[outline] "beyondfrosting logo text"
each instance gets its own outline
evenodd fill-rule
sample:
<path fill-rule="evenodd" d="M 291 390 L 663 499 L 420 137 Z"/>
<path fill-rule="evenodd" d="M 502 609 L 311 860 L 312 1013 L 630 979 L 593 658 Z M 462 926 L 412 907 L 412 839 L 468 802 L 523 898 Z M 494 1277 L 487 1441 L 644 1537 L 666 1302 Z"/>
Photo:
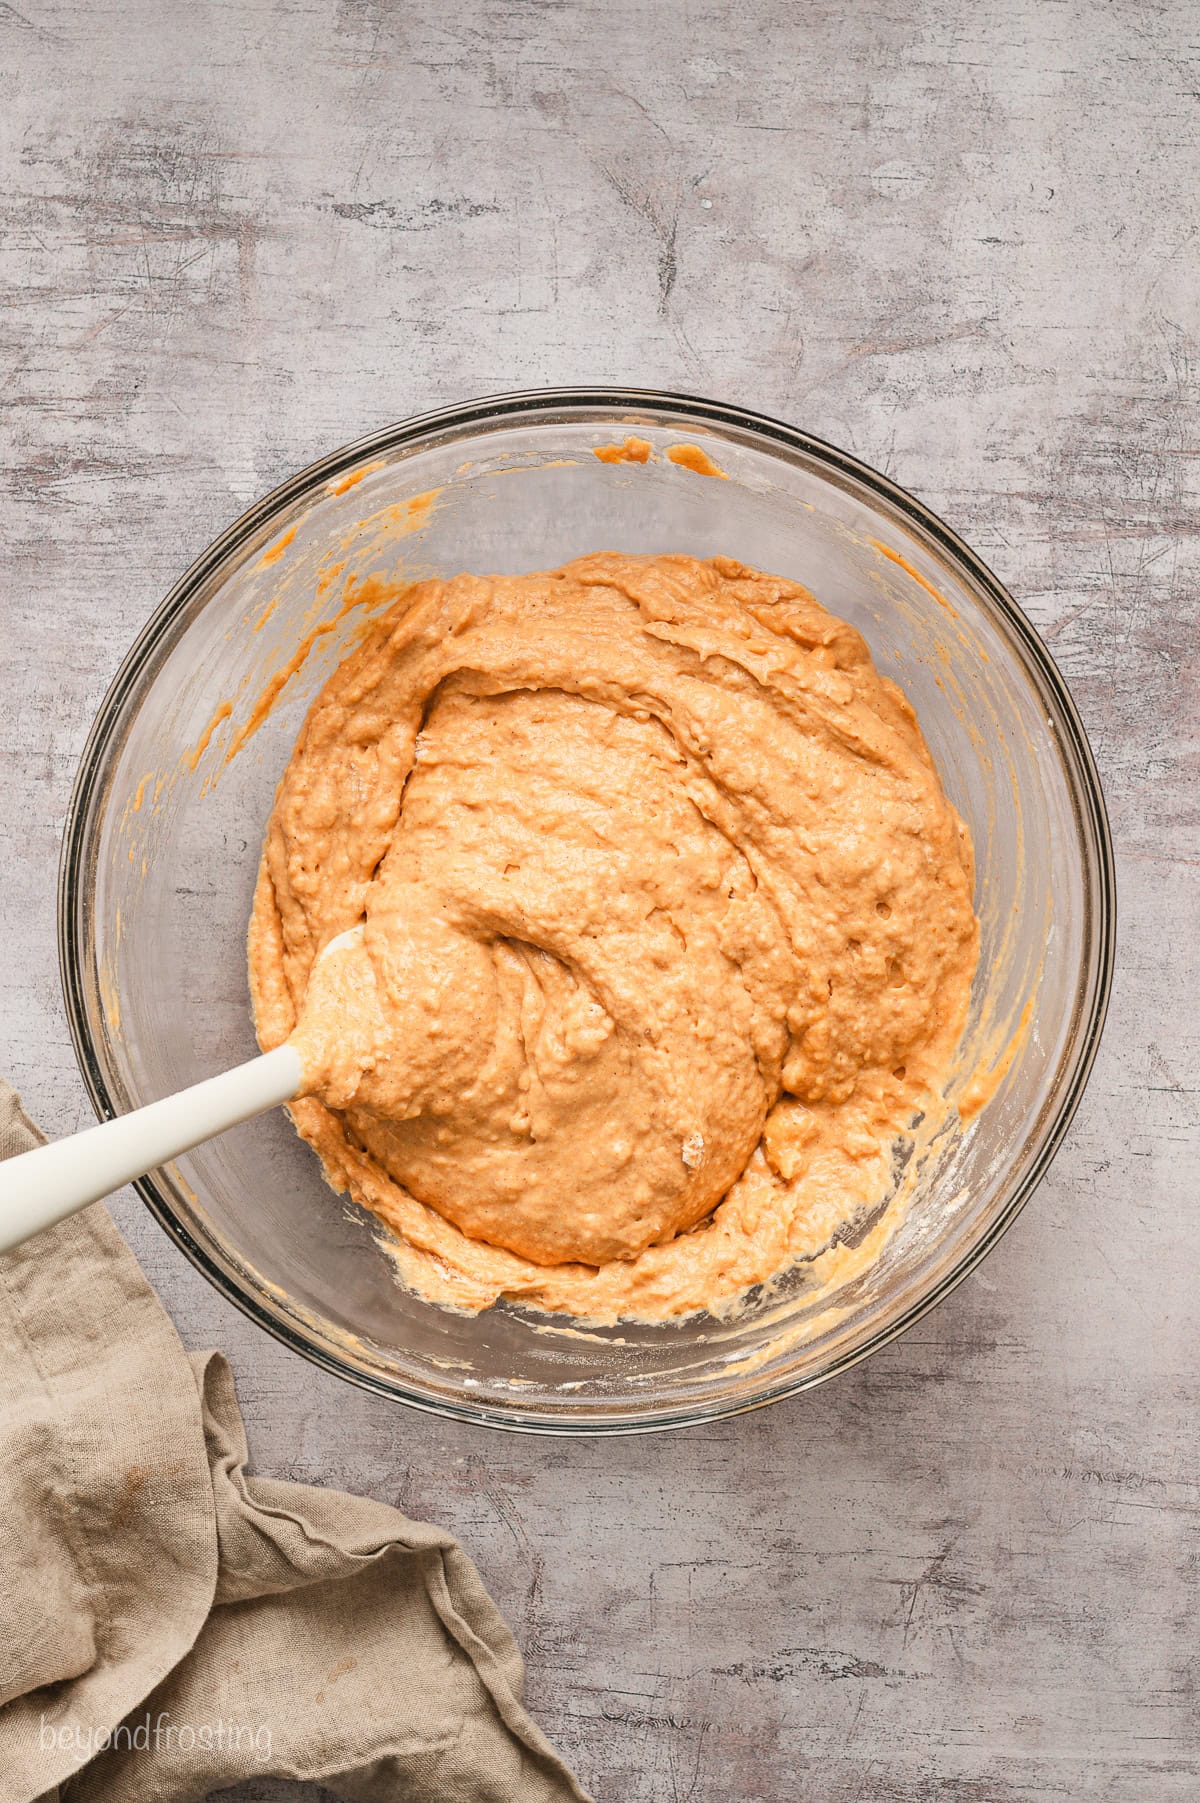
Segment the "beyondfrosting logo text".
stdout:
<path fill-rule="evenodd" d="M 256 1754 L 263 1762 L 271 1758 L 272 1732 L 269 1724 L 242 1722 L 231 1719 L 200 1723 L 176 1721 L 165 1711 L 152 1717 L 148 1712 L 141 1720 L 130 1718 L 111 1728 L 102 1729 L 76 1722 L 52 1723 L 40 1717 L 39 1744 L 41 1751 L 75 1751 L 89 1759 L 107 1751 L 151 1751 L 162 1754 L 234 1750 Z"/>

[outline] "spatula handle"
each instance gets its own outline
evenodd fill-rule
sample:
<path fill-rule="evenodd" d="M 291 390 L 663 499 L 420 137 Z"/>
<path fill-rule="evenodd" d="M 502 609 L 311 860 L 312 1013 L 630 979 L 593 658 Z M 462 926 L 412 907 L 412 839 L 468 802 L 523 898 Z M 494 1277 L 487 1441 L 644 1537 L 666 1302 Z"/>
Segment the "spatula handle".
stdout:
<path fill-rule="evenodd" d="M 0 1253 L 6 1252 L 29 1237 L 202 1142 L 296 1095 L 303 1076 L 298 1053 L 290 1043 L 160 1101 L 0 1163 Z"/>

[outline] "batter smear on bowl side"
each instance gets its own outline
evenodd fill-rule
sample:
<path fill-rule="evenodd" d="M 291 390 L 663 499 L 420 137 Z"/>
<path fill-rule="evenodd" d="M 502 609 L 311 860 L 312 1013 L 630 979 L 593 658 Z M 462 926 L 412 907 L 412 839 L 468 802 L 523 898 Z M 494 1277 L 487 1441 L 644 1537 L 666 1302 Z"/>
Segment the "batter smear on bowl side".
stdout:
<path fill-rule="evenodd" d="M 889 1189 L 893 1143 L 940 1096 L 963 1025 L 978 951 L 969 834 L 946 798 L 911 706 L 874 668 L 862 638 L 798 584 L 727 560 L 600 554 L 547 573 L 424 581 L 403 588 L 316 699 L 279 788 L 264 847 L 249 940 L 251 991 L 264 1050 L 297 1033 L 311 1090 L 291 1111 L 331 1180 L 388 1223 L 404 1278 L 431 1299 L 475 1311 L 504 1296 L 594 1321 L 727 1311 L 746 1290 L 817 1254 Z M 323 946 L 360 922 L 363 930 L 313 968 Z"/>

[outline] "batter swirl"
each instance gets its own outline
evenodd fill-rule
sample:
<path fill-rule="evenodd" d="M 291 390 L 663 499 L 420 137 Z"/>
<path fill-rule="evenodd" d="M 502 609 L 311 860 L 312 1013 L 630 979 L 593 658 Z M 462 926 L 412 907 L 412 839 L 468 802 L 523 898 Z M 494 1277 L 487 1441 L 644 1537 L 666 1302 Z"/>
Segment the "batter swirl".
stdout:
<path fill-rule="evenodd" d="M 826 1246 L 841 1225 L 886 1193 L 892 1141 L 940 1089 L 962 1027 L 978 949 L 970 847 L 902 692 L 875 672 L 862 638 L 797 584 L 723 559 L 595 555 L 542 575 L 425 581 L 402 589 L 317 697 L 280 786 L 267 834 L 250 935 L 251 987 L 263 1048 L 297 1034 L 312 1091 L 292 1111 L 330 1177 L 390 1224 L 405 1277 L 432 1298 L 476 1310 L 504 1294 L 591 1319 L 727 1308 L 740 1293 Z M 361 923 L 353 943 L 313 965 L 331 938 Z"/>

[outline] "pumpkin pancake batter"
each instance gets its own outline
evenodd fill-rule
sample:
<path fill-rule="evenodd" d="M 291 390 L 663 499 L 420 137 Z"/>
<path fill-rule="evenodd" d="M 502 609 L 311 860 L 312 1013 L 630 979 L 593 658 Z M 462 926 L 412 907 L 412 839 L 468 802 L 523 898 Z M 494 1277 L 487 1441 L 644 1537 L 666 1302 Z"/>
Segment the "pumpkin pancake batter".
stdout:
<path fill-rule="evenodd" d="M 392 1227 L 404 1277 L 433 1300 L 477 1310 L 503 1295 L 591 1320 L 727 1311 L 749 1288 L 816 1254 L 889 1188 L 895 1139 L 938 1097 L 962 1028 L 978 949 L 969 836 L 945 796 L 910 705 L 873 667 L 863 639 L 795 583 L 725 560 L 603 554 L 535 575 L 426 581 L 402 588 L 315 701 L 279 789 L 265 844 L 250 933 L 250 982 L 264 1050 L 295 1034 L 308 1077 L 293 1117 L 338 1189 L 346 1189 Z M 331 938 L 362 927 L 319 962 Z"/>

